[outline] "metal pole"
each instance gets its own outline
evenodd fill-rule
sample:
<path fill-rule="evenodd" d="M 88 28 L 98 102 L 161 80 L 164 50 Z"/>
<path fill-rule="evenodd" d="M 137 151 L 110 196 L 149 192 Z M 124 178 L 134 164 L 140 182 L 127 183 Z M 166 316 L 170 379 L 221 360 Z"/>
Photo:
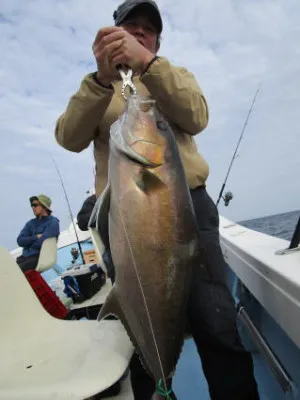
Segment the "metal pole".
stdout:
<path fill-rule="evenodd" d="M 238 149 L 246 129 L 250 115 L 253 109 L 260 87 L 260 83 L 259 85 L 256 92 L 254 97 L 250 108 L 243 127 L 239 138 L 238 143 L 235 150 L 228 169 L 225 179 L 220 191 L 218 199 L 216 204 L 218 207 L 219 202 L 222 197 L 224 189 L 225 189 L 226 183 L 234 161 L 236 157 L 237 151 Z"/>
<path fill-rule="evenodd" d="M 82 260 L 83 264 L 85 264 L 85 261 L 83 255 L 82 247 L 77 234 L 76 227 L 74 222 L 74 218 L 72 213 L 69 201 L 65 188 L 60 172 L 53 156 L 53 162 L 55 166 L 56 170 L 60 180 L 64 193 L 67 203 L 69 211 L 74 229 L 75 234 L 76 236 L 77 242 Z"/>

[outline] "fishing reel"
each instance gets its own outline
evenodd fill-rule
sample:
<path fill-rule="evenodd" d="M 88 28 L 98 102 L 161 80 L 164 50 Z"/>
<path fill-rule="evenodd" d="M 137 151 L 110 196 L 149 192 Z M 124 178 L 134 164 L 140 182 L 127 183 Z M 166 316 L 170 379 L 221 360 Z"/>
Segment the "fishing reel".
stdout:
<path fill-rule="evenodd" d="M 222 197 L 224 201 L 224 205 L 227 207 L 232 199 L 233 199 L 233 193 L 229 191 L 225 193 L 223 197 Z"/>
<path fill-rule="evenodd" d="M 71 263 L 74 264 L 75 264 L 79 256 L 79 252 L 78 249 L 73 247 L 70 252 L 72 257 L 72 259 Z"/>

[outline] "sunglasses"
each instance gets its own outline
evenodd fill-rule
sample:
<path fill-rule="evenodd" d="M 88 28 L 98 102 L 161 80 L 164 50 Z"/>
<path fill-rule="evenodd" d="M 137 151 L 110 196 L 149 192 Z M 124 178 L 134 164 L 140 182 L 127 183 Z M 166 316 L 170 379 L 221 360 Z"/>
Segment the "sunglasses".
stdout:
<path fill-rule="evenodd" d="M 31 206 L 32 208 L 36 208 L 37 207 L 41 205 L 37 203 L 32 203 Z"/>

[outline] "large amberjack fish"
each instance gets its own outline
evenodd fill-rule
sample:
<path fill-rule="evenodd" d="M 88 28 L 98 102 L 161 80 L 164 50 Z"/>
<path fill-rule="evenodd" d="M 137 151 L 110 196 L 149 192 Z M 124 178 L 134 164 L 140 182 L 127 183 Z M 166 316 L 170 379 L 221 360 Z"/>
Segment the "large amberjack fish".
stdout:
<path fill-rule="evenodd" d="M 99 228 L 103 214 L 100 209 L 109 210 L 109 232 L 111 252 L 116 271 L 116 281 L 100 312 L 98 320 L 112 314 L 121 320 L 141 359 L 142 363 L 149 374 L 157 382 L 168 379 L 172 376 L 182 348 L 185 330 L 185 315 L 192 269 L 199 261 L 199 235 L 190 194 L 173 131 L 157 110 L 154 101 L 134 95 L 129 98 L 124 114 L 112 125 L 110 135 L 110 150 L 108 186 L 96 205 Z"/>

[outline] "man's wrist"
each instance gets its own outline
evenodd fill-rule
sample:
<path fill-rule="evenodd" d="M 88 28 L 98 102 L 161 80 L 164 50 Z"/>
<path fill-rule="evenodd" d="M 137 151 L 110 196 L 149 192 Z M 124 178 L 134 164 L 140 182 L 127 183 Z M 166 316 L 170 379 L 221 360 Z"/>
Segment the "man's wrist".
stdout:
<path fill-rule="evenodd" d="M 109 80 L 102 77 L 100 75 L 97 71 L 94 75 L 94 78 L 98 84 L 106 88 L 110 88 L 112 87 L 111 85 L 111 81 L 109 81 Z"/>
<path fill-rule="evenodd" d="M 154 54 L 149 51 L 145 54 L 145 55 L 142 61 L 141 67 L 141 71 L 142 75 L 148 68 L 149 63 L 150 64 L 152 60 L 155 56 Z"/>
<path fill-rule="evenodd" d="M 152 54 L 151 57 L 147 58 L 147 62 L 144 66 L 142 70 L 142 75 L 146 73 L 150 67 L 159 57 L 157 56 Z"/>

